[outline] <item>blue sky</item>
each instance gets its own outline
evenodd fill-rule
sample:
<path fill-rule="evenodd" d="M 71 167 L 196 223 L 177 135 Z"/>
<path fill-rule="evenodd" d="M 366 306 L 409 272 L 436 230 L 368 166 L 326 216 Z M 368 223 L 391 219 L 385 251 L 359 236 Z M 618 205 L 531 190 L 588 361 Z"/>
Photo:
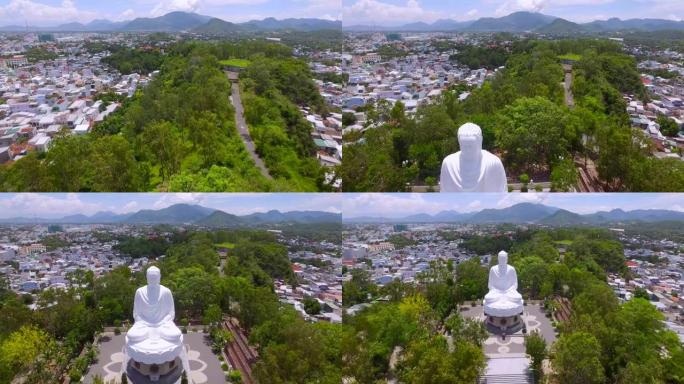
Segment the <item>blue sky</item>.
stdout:
<path fill-rule="evenodd" d="M 308 194 L 304 193 L 250 194 L 232 193 L 234 194 L 172 193 L 137 193 L 133 194 L 101 193 L 94 194 L 84 193 L 26 193 L 12 194 L 0 194 L 0 218 L 27 217 L 56 218 L 77 214 L 91 215 L 101 211 L 124 213 L 135 212 L 142 209 L 161 209 L 177 203 L 194 204 L 225 211 L 229 213 L 241 215 L 257 212 L 266 212 L 270 210 L 279 210 L 283 212 L 299 210 L 308 211 L 314 210 L 340 213 L 342 196 L 338 194 Z"/>
<path fill-rule="evenodd" d="M 483 17 L 496 17 L 506 15 L 515 11 L 534 11 L 568 19 L 572 21 L 582 22 L 613 17 L 628 18 L 660 18 L 680 20 L 684 18 L 684 0 L 478 0 L 343 0 L 343 25 L 396 25 L 419 21 L 432 22 L 439 19 L 471 20 Z"/>
<path fill-rule="evenodd" d="M 49 26 L 75 21 L 86 23 L 94 19 L 127 20 L 137 17 L 150 17 L 157 16 L 173 11 L 184 11 L 195 12 L 224 19 L 230 21 L 239 22 L 270 17 L 282 18 L 295 17 L 311 17 L 340 20 L 341 16 L 341 0 L 0 0 L 0 25 L 17 24 L 22 25 L 26 23 L 30 25 Z"/>
<path fill-rule="evenodd" d="M 684 194 L 621 193 L 617 194 L 604 193 L 592 194 L 512 193 L 508 194 L 345 194 L 342 205 L 343 218 L 351 218 L 365 216 L 400 217 L 421 213 L 434 214 L 447 210 L 462 212 L 471 212 L 489 208 L 504 208 L 523 202 L 537 203 L 556 207 L 583 214 L 610 210 L 618 208 L 628 211 L 639 209 L 664 209 L 680 211 L 684 212 Z"/>
<path fill-rule="evenodd" d="M 663 18 L 680 20 L 684 18 L 684 0 L 678 0 L 0 0 L 0 25 L 23 24 L 46 26 L 75 21 L 88 22 L 97 18 L 106 18 L 112 20 L 126 20 L 138 17 L 157 16 L 175 10 L 196 12 L 237 22 L 273 17 L 281 18 L 294 17 L 311 17 L 342 20 L 345 25 L 365 24 L 378 25 L 395 25 L 418 21 L 430 22 L 444 18 L 465 20 L 488 16 L 500 16 L 519 10 L 536 11 L 581 22 L 612 17 L 629 18 Z"/>

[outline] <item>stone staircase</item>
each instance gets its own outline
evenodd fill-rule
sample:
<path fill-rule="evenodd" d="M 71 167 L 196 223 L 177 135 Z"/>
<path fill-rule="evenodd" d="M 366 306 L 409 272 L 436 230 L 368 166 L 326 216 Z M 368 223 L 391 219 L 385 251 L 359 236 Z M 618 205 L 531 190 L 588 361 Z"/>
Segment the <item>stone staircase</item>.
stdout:
<path fill-rule="evenodd" d="M 231 366 L 241 372 L 242 378 L 242 382 L 246 384 L 253 384 L 256 382 L 253 377 L 251 367 L 256 362 L 258 355 L 255 349 L 249 345 L 248 341 L 237 320 L 233 318 L 225 318 L 223 322 L 223 327 L 232 333 L 234 340 L 225 347 L 226 355 Z"/>
<path fill-rule="evenodd" d="M 527 375 L 522 374 L 518 375 L 488 375 L 482 376 L 478 378 L 477 384 L 534 384 L 534 378 L 531 373 Z"/>

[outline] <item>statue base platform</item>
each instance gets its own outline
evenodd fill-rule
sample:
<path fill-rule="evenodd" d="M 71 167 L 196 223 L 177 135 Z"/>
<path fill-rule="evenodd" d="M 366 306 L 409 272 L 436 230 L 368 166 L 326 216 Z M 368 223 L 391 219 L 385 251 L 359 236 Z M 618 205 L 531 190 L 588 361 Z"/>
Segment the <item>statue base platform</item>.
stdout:
<path fill-rule="evenodd" d="M 170 361 L 160 364 L 148 364 L 136 361 L 125 353 L 126 348 L 124 346 L 124 363 L 123 367 L 130 383 L 135 384 L 179 384 L 183 371 L 185 371 L 188 377 L 189 383 L 193 383 L 189 379 L 190 371 L 189 361 L 184 346 L 179 356 Z"/>
<path fill-rule="evenodd" d="M 136 384 L 146 384 L 150 383 L 159 384 L 175 384 L 180 380 L 183 370 L 182 365 L 179 358 L 174 360 L 160 365 L 154 364 L 151 365 L 137 362 L 130 360 L 127 367 L 126 373 L 131 383 Z"/>
<path fill-rule="evenodd" d="M 500 335 L 504 334 L 509 335 L 513 334 L 521 330 L 524 326 L 524 322 L 521 315 L 516 315 L 503 317 L 499 317 L 487 315 L 486 318 L 485 325 L 490 333 Z"/>

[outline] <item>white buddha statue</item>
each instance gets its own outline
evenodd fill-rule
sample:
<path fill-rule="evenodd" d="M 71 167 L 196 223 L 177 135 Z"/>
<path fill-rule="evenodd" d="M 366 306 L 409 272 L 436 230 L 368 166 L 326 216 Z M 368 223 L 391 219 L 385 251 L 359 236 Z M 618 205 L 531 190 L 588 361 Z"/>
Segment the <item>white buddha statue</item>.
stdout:
<path fill-rule="evenodd" d="M 483 138 L 481 129 L 477 124 L 467 123 L 460 127 L 458 131 L 458 138 L 460 151 L 445 158 L 442 164 L 440 180 L 440 192 L 507 192 L 507 181 L 504 167 L 500 159 L 491 153 L 482 149 Z"/>
<path fill-rule="evenodd" d="M 174 323 L 175 314 L 173 297 L 171 291 L 160 284 L 161 275 L 159 269 L 153 266 L 148 269 L 146 273 L 148 285 L 137 289 L 135 296 L 133 315 L 135 322 L 126 335 L 126 351 L 129 357 L 137 362 L 147 364 L 162 364 L 173 360 L 180 355 L 183 345 L 182 333 Z"/>
<path fill-rule="evenodd" d="M 517 292 L 518 284 L 516 269 L 508 264 L 508 254 L 502 250 L 498 255 L 498 265 L 491 267 L 489 275 L 488 286 L 489 290 L 484 299 L 484 311 L 485 315 L 497 317 L 509 317 L 518 315 L 523 312 L 523 300 L 521 295 Z"/>

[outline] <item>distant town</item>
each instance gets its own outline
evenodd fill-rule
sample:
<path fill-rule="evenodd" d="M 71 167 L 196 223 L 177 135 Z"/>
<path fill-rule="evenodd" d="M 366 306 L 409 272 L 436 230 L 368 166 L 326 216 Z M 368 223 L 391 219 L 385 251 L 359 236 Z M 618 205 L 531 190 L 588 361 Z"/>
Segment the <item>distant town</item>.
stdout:
<path fill-rule="evenodd" d="M 443 42 L 478 45 L 487 43 L 482 37 L 433 32 L 429 33 L 356 33 L 346 34 L 345 46 L 348 51 L 345 56 L 346 69 L 349 73 L 349 81 L 343 102 L 344 111 L 354 112 L 356 108 L 365 106 L 369 101 L 386 100 L 392 104 L 399 100 L 404 104 L 406 113 L 413 115 L 419 105 L 426 104 L 440 96 L 453 84 L 464 84 L 468 87 L 480 87 L 486 79 L 491 79 L 496 71 L 484 68 L 472 69 L 453 61 L 451 57 L 457 53 L 456 49 L 440 49 L 439 44 Z M 364 125 L 367 116 L 363 113 L 356 113 L 356 122 L 346 127 L 345 131 L 365 130 L 372 127 Z M 463 91 L 457 96 L 463 101 L 469 96 L 469 92 Z M 391 51 L 384 55 L 381 50 Z M 393 36 L 394 40 L 389 40 L 388 35 Z M 392 57 L 392 50 L 397 57 Z"/>
<path fill-rule="evenodd" d="M 79 34 L 45 35 L 30 33 L 3 38 L 0 47 L 0 89 L 2 101 L 0 108 L 0 163 L 19 160 L 30 151 L 45 152 L 49 150 L 52 139 L 66 127 L 69 134 L 82 135 L 88 133 L 94 125 L 102 121 L 121 106 L 119 102 L 98 100 L 99 95 L 110 92 L 126 97 L 132 97 L 136 91 L 147 84 L 154 73 L 122 75 L 100 61 L 107 53 L 89 54 L 83 46 L 88 35 Z M 103 41 L 119 44 L 133 45 L 137 43 L 121 35 L 113 35 Z M 46 59 L 27 57 L 26 50 L 39 50 L 46 55 Z"/>
<path fill-rule="evenodd" d="M 132 272 L 144 271 L 150 262 L 154 262 L 157 258 L 140 255 L 134 258 L 120 249 L 120 243 L 128 239 L 139 239 L 143 241 L 170 241 L 176 231 L 194 231 L 198 227 L 168 227 L 156 225 L 73 224 L 1 225 L 0 230 L 0 274 L 8 279 L 10 288 L 19 294 L 32 296 L 49 289 L 67 289 L 73 286 L 69 276 L 77 271 L 93 273 L 95 278 L 103 276 L 120 267 L 126 267 Z M 329 240 L 314 241 L 305 237 L 284 235 L 279 229 L 269 229 L 276 235 L 278 242 L 289 249 L 288 253 L 297 282 L 296 286 L 282 280 L 276 280 L 274 288 L 282 302 L 291 305 L 307 319 L 313 322 L 322 321 L 341 323 L 342 286 L 340 278 L 342 268 L 339 245 Z M 314 298 L 320 303 L 320 313 L 309 315 L 302 304 L 303 298 Z M 216 250 L 223 261 L 230 255 L 231 246 L 217 244 Z"/>

